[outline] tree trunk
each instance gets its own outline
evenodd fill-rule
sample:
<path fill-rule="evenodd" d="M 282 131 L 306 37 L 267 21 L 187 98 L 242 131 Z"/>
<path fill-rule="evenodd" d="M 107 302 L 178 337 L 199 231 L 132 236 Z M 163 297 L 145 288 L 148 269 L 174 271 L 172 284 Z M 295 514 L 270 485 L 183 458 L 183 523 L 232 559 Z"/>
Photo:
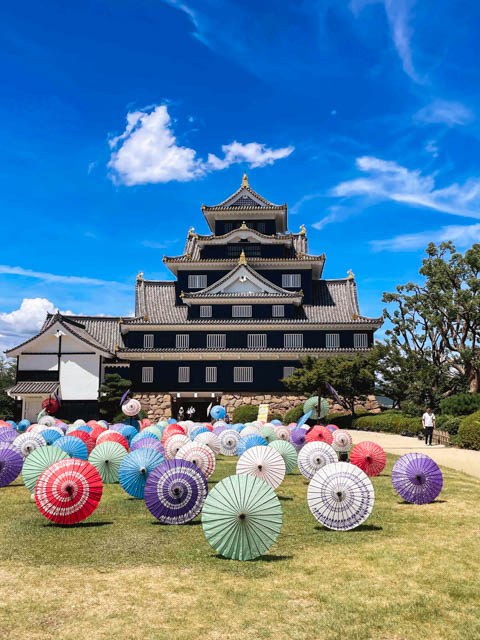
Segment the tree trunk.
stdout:
<path fill-rule="evenodd" d="M 476 369 L 473 369 L 471 375 L 469 383 L 469 389 L 470 393 L 480 393 L 480 371 Z"/>

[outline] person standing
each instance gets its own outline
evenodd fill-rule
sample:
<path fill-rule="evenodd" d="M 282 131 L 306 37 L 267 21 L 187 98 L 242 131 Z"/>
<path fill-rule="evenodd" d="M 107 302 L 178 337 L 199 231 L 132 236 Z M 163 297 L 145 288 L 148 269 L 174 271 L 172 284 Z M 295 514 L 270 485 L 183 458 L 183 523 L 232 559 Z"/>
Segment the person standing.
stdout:
<path fill-rule="evenodd" d="M 435 420 L 436 422 L 435 416 L 430 407 L 428 407 L 422 417 L 422 424 L 425 431 L 425 444 L 432 446 L 432 441 L 433 433 L 435 426 Z"/>

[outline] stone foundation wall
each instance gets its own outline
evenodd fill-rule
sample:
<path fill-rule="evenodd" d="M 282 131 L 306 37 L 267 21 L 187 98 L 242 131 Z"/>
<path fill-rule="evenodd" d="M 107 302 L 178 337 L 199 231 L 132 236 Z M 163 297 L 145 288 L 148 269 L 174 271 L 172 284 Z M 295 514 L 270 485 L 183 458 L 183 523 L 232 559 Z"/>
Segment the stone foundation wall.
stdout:
<path fill-rule="evenodd" d="M 248 404 L 254 405 L 269 404 L 269 413 L 279 413 L 283 415 L 289 410 L 305 402 L 306 397 L 293 394 L 252 394 L 248 392 L 240 392 L 236 393 L 227 393 L 222 396 L 221 403 L 226 409 L 227 413 L 231 416 L 235 408 Z M 153 423 L 163 418 L 170 418 L 172 414 L 170 394 L 151 393 L 137 393 L 133 396 L 140 401 L 143 410 L 147 413 L 147 416 Z M 370 395 L 367 400 L 356 404 L 356 409 L 380 414 L 381 410 L 374 396 Z M 348 413 L 340 406 L 329 399 L 330 407 L 330 412 L 343 414 Z"/>

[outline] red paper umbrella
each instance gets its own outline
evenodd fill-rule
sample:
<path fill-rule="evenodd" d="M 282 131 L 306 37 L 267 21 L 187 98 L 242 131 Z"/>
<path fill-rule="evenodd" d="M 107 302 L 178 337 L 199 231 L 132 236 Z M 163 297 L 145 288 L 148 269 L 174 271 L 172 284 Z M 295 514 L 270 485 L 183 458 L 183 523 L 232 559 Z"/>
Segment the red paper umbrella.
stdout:
<path fill-rule="evenodd" d="M 95 442 L 100 435 L 106 431 L 107 431 L 107 428 L 102 425 L 97 424 L 99 425 L 93 427 L 92 431 L 88 434 Z"/>
<path fill-rule="evenodd" d="M 333 424 L 328 424 L 330 425 L 326 425 L 326 428 L 333 429 L 333 430 L 337 430 L 339 429 L 338 426 L 337 426 Z"/>
<path fill-rule="evenodd" d="M 151 425 L 152 424 L 150 420 L 146 418 L 145 418 L 141 421 L 141 425 L 143 429 L 144 428 Z"/>
<path fill-rule="evenodd" d="M 41 406 L 45 409 L 47 413 L 51 414 L 56 412 L 59 408 L 59 404 L 57 400 L 54 398 L 47 398 L 42 402 Z"/>
<path fill-rule="evenodd" d="M 87 447 L 88 455 L 89 455 L 95 446 L 96 442 L 95 440 L 91 438 L 90 433 L 86 433 L 85 431 L 76 430 L 69 433 L 68 435 L 77 437 L 83 441 Z"/>
<path fill-rule="evenodd" d="M 96 420 L 91 419 L 91 421 L 90 419 L 87 423 L 86 422 L 87 426 L 91 426 L 92 428 L 97 424 Z"/>
<path fill-rule="evenodd" d="M 311 428 L 311 430 L 306 434 L 305 438 L 307 442 L 317 441 L 321 441 L 325 442 L 331 446 L 333 440 L 333 436 L 331 431 L 325 427 L 321 425 L 316 425 Z"/>
<path fill-rule="evenodd" d="M 103 442 L 108 441 L 112 441 L 117 442 L 123 445 L 127 451 L 129 450 L 128 443 L 125 437 L 119 433 L 115 431 L 108 430 L 98 436 L 96 442 L 97 445 Z"/>
<path fill-rule="evenodd" d="M 213 426 L 210 424 L 206 424 L 204 425 L 209 431 L 213 431 Z"/>
<path fill-rule="evenodd" d="M 174 435 L 185 435 L 185 429 L 179 425 L 174 423 L 171 423 L 165 427 L 162 437 L 161 442 L 163 444 L 165 444 L 165 441 L 170 437 Z"/>
<path fill-rule="evenodd" d="M 89 462 L 74 458 L 60 460 L 52 464 L 40 475 L 35 488 L 35 500 L 38 508 L 46 518 L 56 523 L 65 525 L 77 523 L 85 519 L 95 510 L 99 503 L 102 495 L 103 485 L 101 478 L 96 468 Z"/>
<path fill-rule="evenodd" d="M 382 447 L 371 441 L 363 441 L 353 447 L 350 453 L 350 462 L 360 468 L 369 476 L 375 476 L 380 474 L 386 465 L 386 455 Z"/>

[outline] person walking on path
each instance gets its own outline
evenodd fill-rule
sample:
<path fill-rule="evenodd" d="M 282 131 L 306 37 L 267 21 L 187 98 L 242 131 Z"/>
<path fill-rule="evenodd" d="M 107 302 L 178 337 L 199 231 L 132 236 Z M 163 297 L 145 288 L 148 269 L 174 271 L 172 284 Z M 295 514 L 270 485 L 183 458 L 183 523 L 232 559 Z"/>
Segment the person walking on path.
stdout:
<path fill-rule="evenodd" d="M 435 426 L 435 420 L 436 422 L 435 416 L 430 407 L 428 407 L 422 417 L 422 424 L 425 431 L 425 444 L 432 446 L 432 441 L 433 433 Z"/>

